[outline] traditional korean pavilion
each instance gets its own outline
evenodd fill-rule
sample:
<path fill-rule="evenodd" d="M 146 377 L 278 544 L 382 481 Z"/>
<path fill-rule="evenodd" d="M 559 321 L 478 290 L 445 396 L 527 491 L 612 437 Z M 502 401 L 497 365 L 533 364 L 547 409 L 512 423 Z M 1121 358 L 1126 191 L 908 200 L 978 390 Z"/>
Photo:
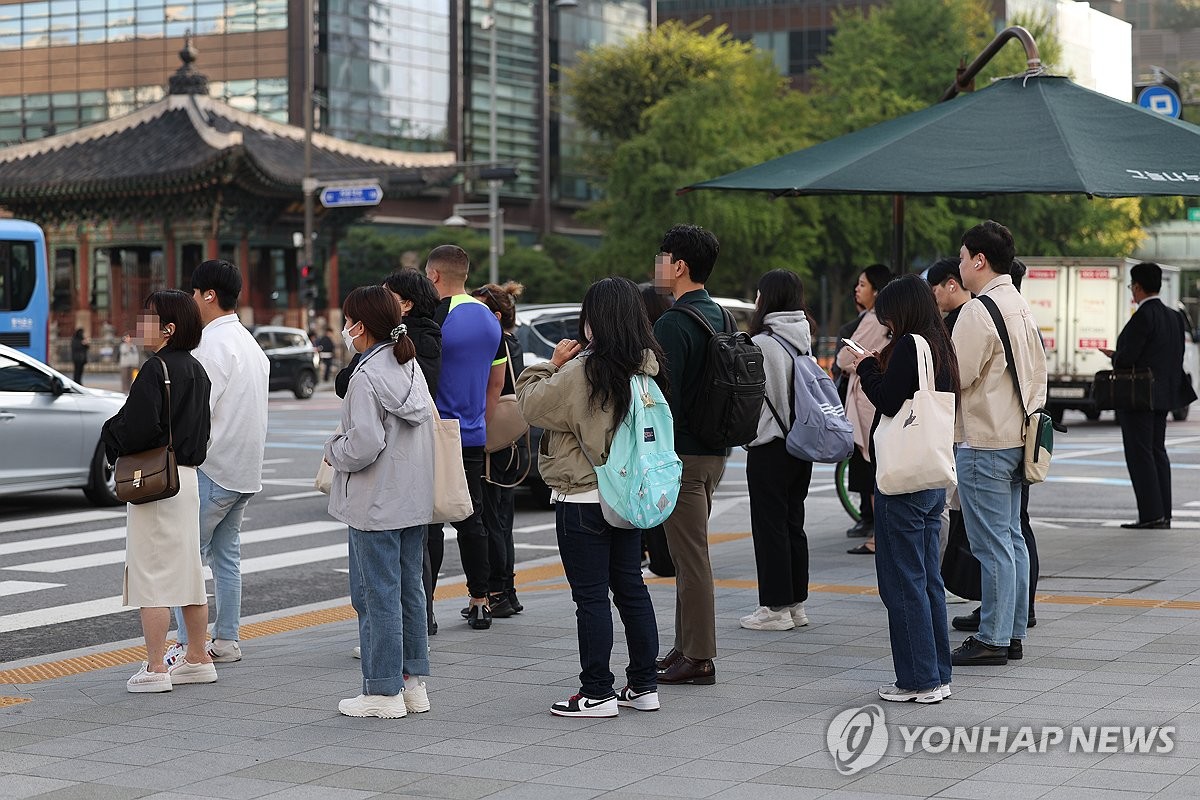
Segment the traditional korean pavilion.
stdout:
<path fill-rule="evenodd" d="M 54 136 L 0 149 L 0 207 L 14 216 L 39 223 L 46 230 L 52 293 L 52 336 L 67 337 L 79 326 L 94 336 L 130 331 L 146 296 L 157 288 L 187 288 L 192 269 L 204 259 L 222 257 L 240 266 L 243 278 L 240 314 L 245 324 L 302 324 L 305 283 L 299 273 L 296 233 L 303 231 L 304 130 L 242 111 L 208 96 L 208 79 L 193 68 L 197 53 L 188 42 L 180 53 L 183 64 L 169 80 L 169 92 L 163 99 L 127 115 Z M 413 194 L 431 185 L 448 183 L 456 172 L 454 154 L 393 151 L 313 134 L 312 175 L 321 183 L 378 181 L 386 197 Z M 348 225 L 362 218 L 364 208 L 325 209 L 317 202 L 315 277 L 319 291 L 318 314 L 338 306 L 337 237 Z"/>

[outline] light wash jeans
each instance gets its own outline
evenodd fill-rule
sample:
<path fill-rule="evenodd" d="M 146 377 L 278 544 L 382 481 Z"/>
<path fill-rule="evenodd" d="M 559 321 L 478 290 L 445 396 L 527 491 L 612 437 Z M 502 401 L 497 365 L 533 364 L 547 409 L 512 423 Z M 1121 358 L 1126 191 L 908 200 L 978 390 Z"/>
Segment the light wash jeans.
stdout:
<path fill-rule="evenodd" d="M 365 531 L 349 528 L 349 581 L 352 604 L 358 615 L 363 694 L 395 696 L 403 692 L 405 675 L 429 675 L 427 615 L 423 577 L 425 525 L 385 531 Z"/>
<path fill-rule="evenodd" d="M 239 640 L 242 581 L 240 569 L 240 534 L 245 508 L 254 493 L 241 493 L 225 489 L 213 481 L 199 468 L 197 472 L 200 500 L 200 550 L 203 561 L 210 566 L 213 576 L 215 607 L 214 639 Z M 180 608 L 174 608 L 178 642 L 187 645 L 187 634 Z"/>
<path fill-rule="evenodd" d="M 981 564 L 981 622 L 976 638 L 989 646 L 1008 648 L 1011 639 L 1023 640 L 1026 636 L 1029 604 L 1029 555 L 1020 524 L 1023 448 L 992 450 L 959 447 L 956 454 L 959 496 L 971 550 Z"/>

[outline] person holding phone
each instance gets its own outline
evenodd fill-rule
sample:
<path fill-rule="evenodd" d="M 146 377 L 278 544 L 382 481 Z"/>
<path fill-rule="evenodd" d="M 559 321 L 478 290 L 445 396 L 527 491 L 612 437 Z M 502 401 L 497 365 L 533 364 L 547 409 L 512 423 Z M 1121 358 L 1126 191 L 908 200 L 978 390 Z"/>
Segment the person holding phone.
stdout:
<path fill-rule="evenodd" d="M 852 367 L 863 356 L 848 344 L 837 354 L 837 365 L 849 375 L 846 412 L 854 427 L 855 451 L 850 460 L 850 490 L 858 492 L 863 496 L 863 519 L 873 519 L 874 466 L 869 455 L 869 434 L 875 414 L 875 408 L 864 392 L 859 377 Z M 877 293 L 894 278 L 892 272 L 881 263 L 868 266 L 860 275 L 855 290 L 855 302 L 866 309 L 858 325 L 850 339 L 864 352 L 873 353 L 883 350 L 888 343 L 888 329 L 879 322 L 874 310 Z M 846 551 L 851 554 L 875 554 L 874 526 L 872 522 L 865 543 Z"/>

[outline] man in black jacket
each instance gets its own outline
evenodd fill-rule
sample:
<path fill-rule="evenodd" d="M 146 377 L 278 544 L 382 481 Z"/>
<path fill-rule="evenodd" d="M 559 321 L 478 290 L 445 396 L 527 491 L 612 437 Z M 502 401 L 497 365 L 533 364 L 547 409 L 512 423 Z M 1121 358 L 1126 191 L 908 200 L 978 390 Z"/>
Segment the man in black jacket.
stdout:
<path fill-rule="evenodd" d="M 1162 281 L 1162 270 L 1156 263 L 1144 262 L 1132 267 L 1130 289 L 1137 309 L 1118 337 L 1115 350 L 1100 349 L 1113 360 L 1116 369 L 1149 368 L 1153 376 L 1152 410 L 1143 411 L 1118 411 L 1117 415 L 1122 434 L 1125 457 L 1138 507 L 1138 521 L 1121 525 L 1128 529 L 1167 529 L 1171 527 L 1171 484 L 1170 465 L 1165 445 L 1166 418 L 1168 411 L 1190 404 L 1196 396 L 1182 369 L 1184 346 L 1184 322 L 1180 313 L 1164 305 L 1158 296 Z"/>

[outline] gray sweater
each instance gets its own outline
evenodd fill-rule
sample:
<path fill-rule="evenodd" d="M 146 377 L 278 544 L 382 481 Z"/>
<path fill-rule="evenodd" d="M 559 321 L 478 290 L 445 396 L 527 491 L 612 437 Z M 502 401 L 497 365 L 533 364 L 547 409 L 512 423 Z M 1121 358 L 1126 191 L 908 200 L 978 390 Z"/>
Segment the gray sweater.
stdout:
<path fill-rule="evenodd" d="M 763 351 L 766 380 L 766 395 L 786 424 L 790 423 L 792 410 L 790 389 L 793 379 L 793 359 L 786 349 L 773 336 L 781 337 L 800 353 L 807 354 L 811 352 L 810 324 L 802 310 L 769 313 L 764 319 L 765 332 L 754 336 L 753 340 Z M 787 430 L 782 430 L 765 401 L 760 414 L 757 437 L 747 446 L 751 447 L 766 444 L 773 440 L 786 438 Z"/>
<path fill-rule="evenodd" d="M 351 378 L 341 412 L 341 430 L 325 443 L 325 459 L 335 468 L 328 507 L 331 516 L 360 531 L 396 530 L 430 523 L 433 515 L 433 439 L 432 402 L 426 382 L 415 358 L 402 365 L 394 359 L 390 346 L 384 346 L 360 361 Z"/>

